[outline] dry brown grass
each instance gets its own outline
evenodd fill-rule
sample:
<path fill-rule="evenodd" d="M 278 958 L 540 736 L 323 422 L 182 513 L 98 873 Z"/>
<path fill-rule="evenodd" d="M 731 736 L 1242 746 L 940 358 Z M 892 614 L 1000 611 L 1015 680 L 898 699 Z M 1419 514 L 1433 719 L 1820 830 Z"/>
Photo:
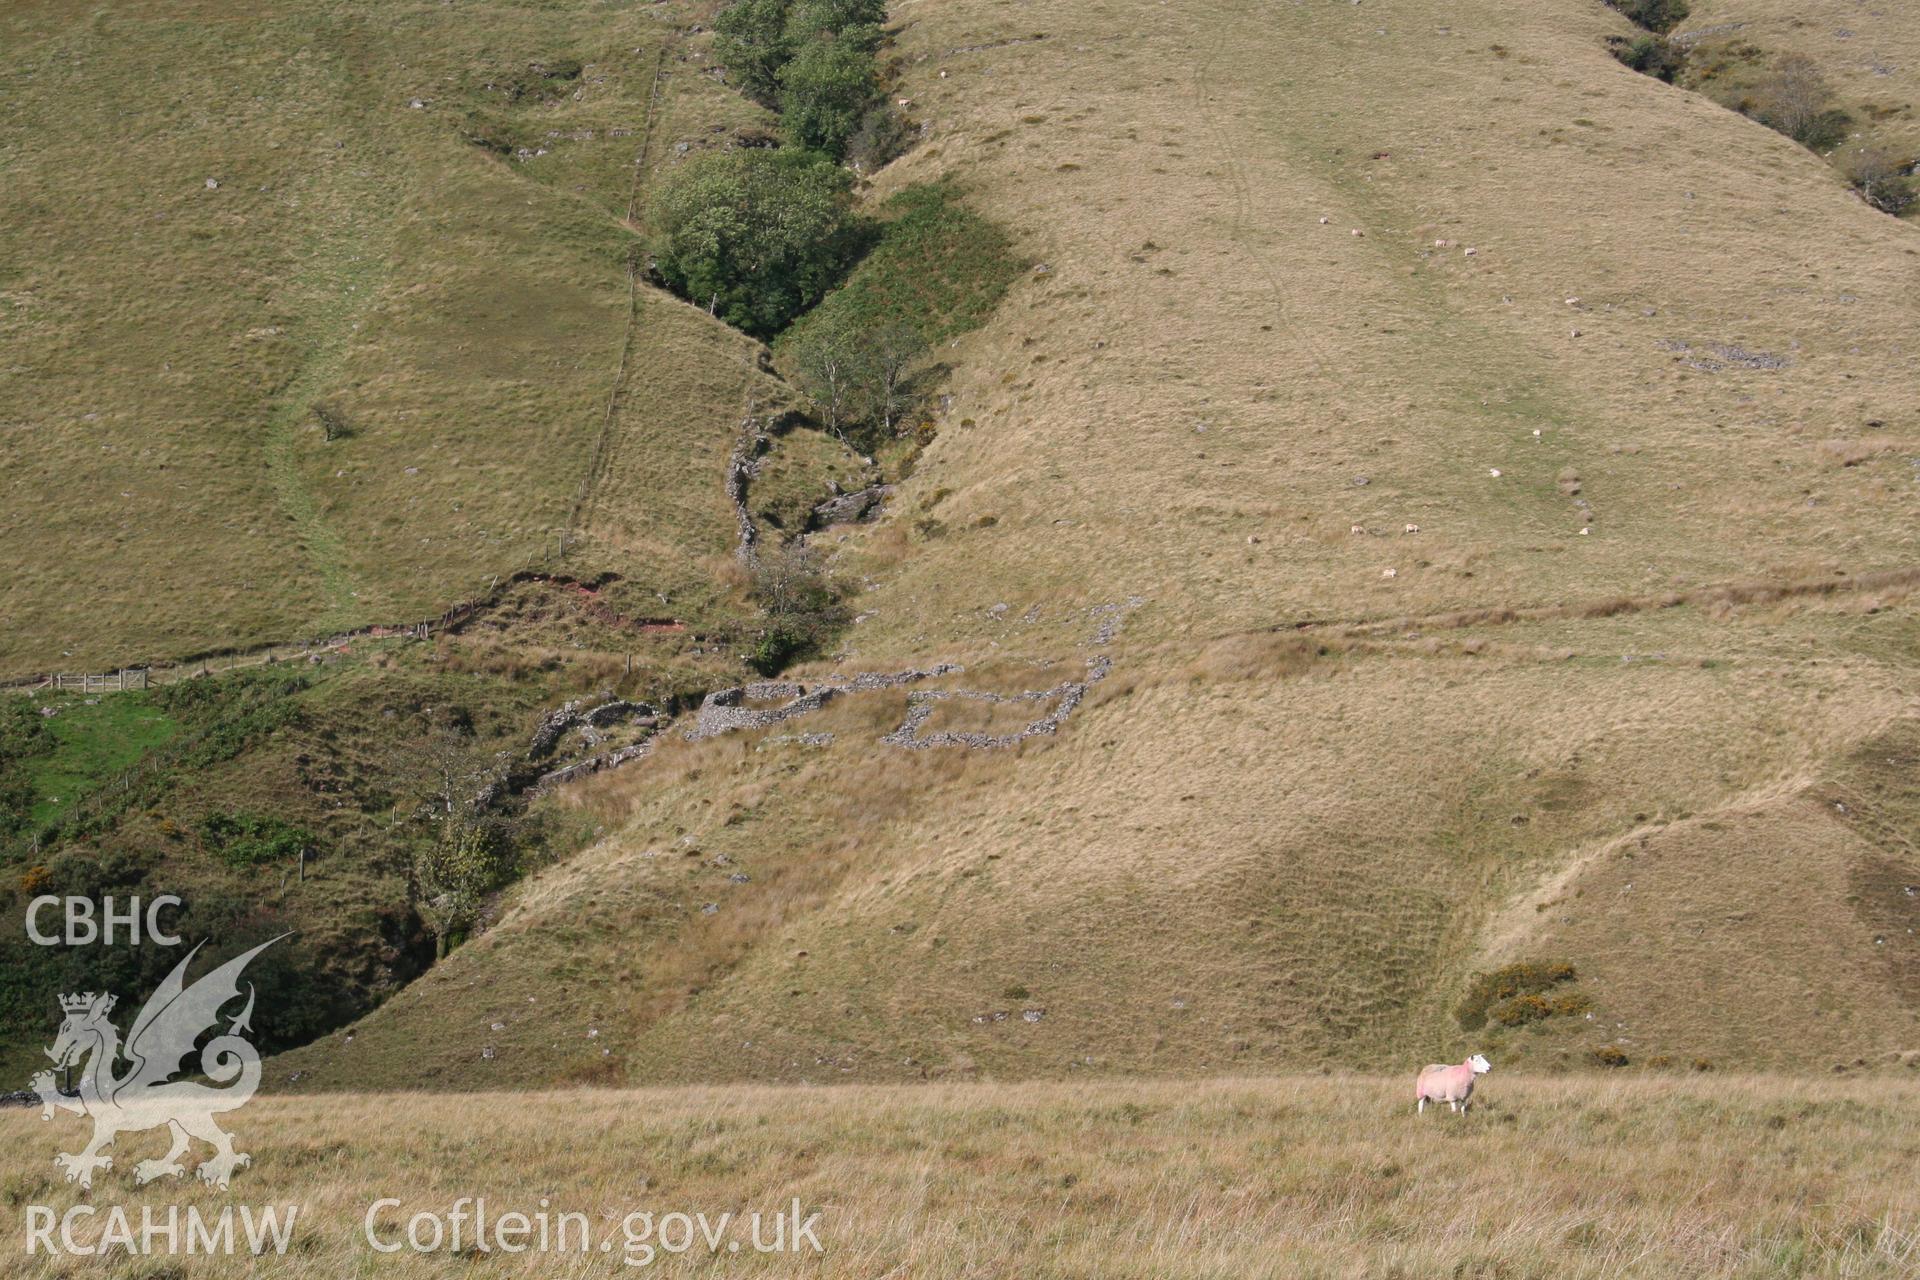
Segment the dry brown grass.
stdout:
<path fill-rule="evenodd" d="M 903 511 L 943 489 L 947 537 L 921 543 L 865 604 L 878 612 L 855 637 L 865 655 L 925 649 L 920 635 L 983 643 L 976 612 L 998 601 L 1048 612 L 1031 647 L 1068 641 L 1067 610 L 1138 593 L 1152 598 L 1134 633 L 1191 638 L 1282 621 L 1439 613 L 1690 590 L 1829 561 L 1851 573 L 1903 568 L 1920 559 L 1920 541 L 1874 483 L 1908 491 L 1911 473 L 1895 455 L 1836 472 L 1807 456 L 1807 443 L 1915 412 L 1900 334 L 1913 330 L 1911 230 L 1858 204 L 1824 163 L 1763 127 L 1624 70 L 1604 50 L 1619 19 L 1599 5 L 1409 4 L 1388 18 L 1349 6 L 1237 4 L 1129 23 L 1093 6 L 1056 6 L 1042 41 L 1022 21 L 966 1 L 917 12 L 902 40 L 909 94 L 934 125 L 931 141 L 881 176 L 882 189 L 949 173 L 1019 233 L 1021 255 L 1051 269 L 1018 283 L 996 322 L 959 345 L 952 412 L 899 498 Z M 1736 344 L 1789 356 L 1787 369 L 1695 370 L 1659 343 Z"/>
<path fill-rule="evenodd" d="M 1815 444 L 1912 419 L 1910 231 L 1854 202 L 1820 161 L 1761 127 L 1624 70 L 1607 55 L 1605 7 L 1397 0 L 1392 13 L 1355 5 L 1051 6 L 1042 25 L 986 0 L 947 0 L 904 13 L 900 88 L 930 132 L 871 192 L 951 177 L 1033 264 L 991 323 L 950 347 L 953 403 L 881 525 L 834 532 L 827 544 L 848 580 L 871 577 L 835 664 L 848 671 L 963 661 L 976 688 L 1040 687 L 1100 656 L 1117 664 L 1059 736 L 994 756 L 884 748 L 905 696 L 855 697 L 773 734 L 665 745 L 645 766 L 580 790 L 604 841 L 525 887 L 495 929 L 367 1022 L 350 1050 L 331 1042 L 287 1061 L 321 1086 L 533 1083 L 610 1056 L 632 1082 L 1060 1076 L 1093 1068 L 1159 1074 L 1387 1064 L 1467 1049 L 1451 1014 L 1469 974 L 1496 956 L 1566 956 L 1582 970 L 1598 1016 L 1503 1036 L 1502 1060 L 1581 1062 L 1592 1049 L 1749 1065 L 1826 1066 L 1913 1048 L 1916 1026 L 1856 884 L 1888 857 L 1811 803 L 1855 751 L 1916 707 L 1912 471 L 1896 452 L 1837 467 Z M 1699 367 L 1698 352 L 1729 343 L 1788 356 L 1782 369 Z M 1822 958 L 1815 981 L 1754 986 L 1805 947 Z M 1621 854 L 1645 836 L 1671 871 L 1646 882 Z M 1046 1013 L 1029 1024 L 1004 993 L 1018 988 Z M 506 1026 L 496 1059 L 477 1057 L 493 1020 Z M 766 740 L 831 729 L 831 747 Z M 1879 818 L 1906 811 L 1879 792 L 1865 803 Z"/>
<path fill-rule="evenodd" d="M 1821 452 L 1843 467 L 1854 467 L 1890 455 L 1920 456 L 1920 441 L 1885 438 L 1823 440 L 1819 446 Z"/>
<path fill-rule="evenodd" d="M 1739 26 L 1708 37 L 1713 40 L 1746 42 L 1774 54 L 1793 52 L 1813 57 L 1836 90 L 1838 103 L 1855 118 L 1854 138 L 1841 148 L 1842 155 L 1865 139 L 1908 155 L 1920 154 L 1920 33 L 1907 12 L 1892 8 L 1867 8 L 1836 0 L 1691 0 L 1691 15 L 1682 32 Z"/>
<path fill-rule="evenodd" d="M 69 4 L 9 4 L 0 15 L 0 67 L 19 91 L 0 130 L 5 221 L 21 230 L 0 247 L 0 459 L 11 485 L 0 509 L 0 560 L 9 581 L 0 670 L 80 669 L 427 617 L 555 548 L 600 437 L 630 314 L 625 258 L 634 236 L 621 226 L 644 146 L 651 170 L 674 162 L 674 144 L 759 114 L 703 72 L 676 30 L 709 15 L 703 2 L 612 13 L 576 5 L 564 22 L 491 3 L 452 17 L 423 8 L 392 22 L 339 0 L 299 0 L 262 15 L 228 0 L 195 0 L 188 9 L 130 3 L 104 28 Z M 604 496 L 577 560 L 641 550 L 657 563 L 649 589 L 689 594 L 686 559 L 727 545 L 716 472 L 740 413 L 744 340 L 687 307 L 644 290 L 634 321 L 639 345 Z M 571 57 L 584 64 L 578 84 L 516 105 L 488 87 L 529 65 Z M 482 116 L 506 127 L 529 154 L 507 160 L 470 141 Z M 322 404 L 352 427 L 348 437 L 325 441 L 312 411 Z"/>
<path fill-rule="evenodd" d="M 1813 577 L 1782 575 L 1772 579 L 1709 585 L 1692 591 L 1671 591 L 1645 596 L 1620 596 L 1550 605 L 1504 607 L 1350 623 L 1317 623 L 1295 629 L 1316 634 L 1326 628 L 1345 634 L 1372 635 L 1412 629 L 1453 630 L 1562 619 L 1597 620 L 1633 613 L 1655 612 L 1690 607 L 1712 612 L 1723 620 L 1742 608 L 1836 597 L 1874 601 L 1905 598 L 1920 581 L 1920 569 L 1899 569 L 1854 576 L 1828 573 Z"/>
<path fill-rule="evenodd" d="M 839 572 L 871 578 L 839 665 L 874 670 L 961 660 L 987 679 L 1117 665 L 1058 737 L 992 756 L 884 748 L 904 695 L 851 699 L 782 731 L 837 733 L 827 748 L 741 735 L 660 752 L 567 798 L 604 838 L 510 894 L 497 924 L 360 1026 L 275 1065 L 316 1087 L 483 1087 L 613 1075 L 633 1083 L 1226 1073 L 1326 1064 L 1373 1069 L 1467 1049 L 1450 1014 L 1468 974 L 1495 954 L 1567 956 L 1601 1016 L 1506 1038 L 1501 1061 L 1580 1062 L 1590 1050 L 1804 1069 L 1913 1049 L 1916 1023 L 1862 884 L 1920 883 L 1910 852 L 1884 850 L 1820 800 L 1855 755 L 1916 708 L 1913 469 L 1895 452 L 1836 467 L 1816 443 L 1914 419 L 1912 230 L 1859 205 L 1820 161 L 1761 127 L 1619 67 L 1602 44 L 1619 20 L 1602 6 L 1464 0 L 1181 6 L 1063 0 L 1037 15 L 989 0 L 906 5 L 896 55 L 927 139 L 872 187 L 953 178 L 1033 264 L 992 322 L 950 346 L 952 406 L 882 525 L 831 534 Z M 748 346 L 649 296 L 639 320 L 679 362 L 628 389 L 589 546 L 644 589 L 718 600 L 729 531 L 718 469 L 746 401 L 768 394 Z M 1288 628 L 1374 624 L 1383 631 L 1306 663 Z M 1786 356 L 1784 368 L 1703 367 L 1696 353 L 1733 343 Z M 1864 807 L 1882 824 L 1910 811 L 1883 788 Z M 365 497 L 405 510 L 391 475 Z M 790 489 L 830 464 L 795 456 Z"/>
<path fill-rule="evenodd" d="M 1871 665 L 1635 662 L 1483 643 L 1466 633 L 1426 652 L 1369 641 L 1295 671 L 1296 647 L 1262 639 L 1220 647 L 1203 667 L 1149 661 L 1102 684 L 1059 735 L 1010 752 L 903 752 L 878 742 L 904 709 L 904 693 L 848 697 L 774 732 L 665 743 L 643 766 L 585 784 L 566 799 L 605 828 L 600 845 L 530 881 L 495 927 L 360 1026 L 350 1047 L 332 1037 L 275 1068 L 317 1086 L 537 1083 L 584 1057 L 613 1056 L 635 1081 L 886 1079 L 1061 1074 L 1093 1066 L 1158 1074 L 1280 1068 L 1296 1062 L 1379 1068 L 1410 1051 L 1448 1058 L 1468 1047 L 1450 1017 L 1468 973 L 1495 954 L 1567 956 L 1588 974 L 1600 1018 L 1502 1035 L 1497 1053 L 1542 1064 L 1569 1062 L 1624 1035 L 1634 1058 L 1709 1056 L 1723 1065 L 1800 1063 L 1799 1039 L 1817 1032 L 1825 1066 L 1913 1047 L 1912 1023 L 1846 876 L 1866 850 L 1816 813 L 1781 830 L 1778 842 L 1712 836 L 1761 795 L 1801 796 L 1855 739 L 1904 705 L 1897 681 Z M 1566 935 L 1560 916 L 1531 911 L 1536 885 L 1650 832 L 1713 872 L 1585 892 Z M 1743 967 L 1808 953 L 1823 956 L 1814 995 L 1743 982 Z M 1039 1023 L 993 1020 L 1017 985 L 1047 1012 Z M 1775 892 L 1780 865 L 1813 858 L 1790 899 Z M 1898 822 L 1899 802 L 1881 789 L 1856 807 Z M 1511 901 L 1529 902 L 1516 933 L 1499 923 Z M 1733 886 L 1766 910 L 1721 909 Z M 837 735 L 828 747 L 777 739 L 823 730 Z M 1816 1021 L 1820 1003 L 1846 1009 L 1845 1021 Z"/>
<path fill-rule="evenodd" d="M 1496 1063 L 1468 1117 L 1414 1114 L 1404 1076 L 817 1089 L 737 1088 L 460 1096 L 380 1095 L 260 1100 L 230 1120 L 253 1164 L 236 1176 L 230 1196 L 171 1186 L 134 1191 L 124 1168 L 160 1146 L 129 1137 L 93 1203 L 139 1205 L 300 1204 L 293 1247 L 272 1273 L 296 1277 L 466 1274 L 472 1257 L 372 1254 L 360 1225 L 376 1197 L 403 1201 L 377 1218 L 387 1239 L 415 1212 L 447 1213 L 460 1196 L 486 1196 L 489 1212 L 582 1211 L 613 1255 L 493 1255 L 483 1263 L 490 1275 L 619 1275 L 622 1218 L 633 1211 L 743 1214 L 791 1204 L 818 1212 L 822 1253 L 793 1258 L 661 1254 L 651 1273 L 953 1278 L 986 1276 L 1151 1278 L 1534 1276 L 1587 1280 L 1911 1276 L 1920 1261 L 1920 1196 L 1908 1174 L 1920 1127 L 1912 1082 L 1791 1082 L 1767 1077 L 1545 1078 L 1501 1074 Z M 79 1131 L 12 1110 L 0 1114 L 0 1176 L 13 1232 L 26 1203 L 64 1209 L 79 1198 L 55 1177 L 49 1156 Z M 242 1275 L 245 1262 L 181 1258 L 105 1264 L 113 1274 Z M 7 1275 L 73 1275 L 72 1266 L 9 1249 Z"/>

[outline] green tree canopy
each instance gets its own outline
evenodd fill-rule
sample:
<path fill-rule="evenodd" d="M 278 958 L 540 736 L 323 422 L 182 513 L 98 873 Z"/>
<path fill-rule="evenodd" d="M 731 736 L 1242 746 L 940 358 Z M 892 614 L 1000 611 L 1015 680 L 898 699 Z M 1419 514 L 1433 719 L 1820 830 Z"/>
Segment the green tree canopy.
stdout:
<path fill-rule="evenodd" d="M 806 42 L 824 37 L 841 37 L 871 53 L 881 42 L 881 29 L 886 19 L 886 7 L 882 0 L 796 0 L 788 11 L 784 32 L 791 49 L 796 50 Z"/>
<path fill-rule="evenodd" d="M 820 312 L 813 321 L 793 328 L 791 341 L 783 344 L 783 350 L 794 369 L 796 379 L 818 406 L 827 429 L 844 439 L 844 428 L 861 414 L 865 391 L 872 381 L 872 351 L 862 319 L 846 311 Z"/>
<path fill-rule="evenodd" d="M 828 429 L 846 440 L 846 428 L 863 423 L 891 433 L 901 413 L 911 405 L 908 374 L 929 348 L 924 336 L 910 323 L 896 317 L 870 317 L 852 308 L 822 307 L 790 332 L 780 348 L 798 383 L 815 402 Z M 872 447 L 864 441 L 855 447 Z"/>
<path fill-rule="evenodd" d="M 790 150 L 753 149 L 711 153 L 689 162 L 660 189 L 651 206 L 657 268 L 670 287 L 729 323 L 757 337 L 771 338 L 817 301 L 840 280 L 867 238 L 866 224 L 852 212 L 849 200 L 851 175 L 821 156 Z"/>
<path fill-rule="evenodd" d="M 732 74 L 739 89 L 764 105 L 775 106 L 779 89 L 778 72 L 792 54 L 787 35 L 789 0 L 736 0 L 715 18 L 715 54 Z"/>
<path fill-rule="evenodd" d="M 801 45 L 791 60 L 779 72 L 782 128 L 793 143 L 838 158 L 843 154 L 848 140 L 859 129 L 867 109 L 878 95 L 878 84 L 871 51 L 852 39 L 837 36 L 813 40 Z"/>

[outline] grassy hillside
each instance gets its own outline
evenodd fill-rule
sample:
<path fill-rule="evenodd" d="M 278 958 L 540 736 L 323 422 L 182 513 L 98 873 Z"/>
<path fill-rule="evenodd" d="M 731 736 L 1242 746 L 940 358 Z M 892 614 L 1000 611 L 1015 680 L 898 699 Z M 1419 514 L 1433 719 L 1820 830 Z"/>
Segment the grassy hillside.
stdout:
<path fill-rule="evenodd" d="M 805 426 L 772 440 L 748 500 L 762 529 L 797 529 L 826 489 L 897 480 L 882 520 L 815 533 L 855 617 L 799 682 L 959 665 L 916 684 L 850 693 L 780 726 L 690 740 L 688 711 L 645 763 L 554 791 L 535 810 L 587 846 L 505 892 L 483 931 L 354 1027 L 279 1059 L 270 1083 L 334 1089 L 1257 1072 L 1313 1065 L 1381 1070 L 1479 1049 L 1533 1067 L 1897 1068 L 1917 1042 L 1914 793 L 1920 413 L 1911 377 L 1920 230 L 1862 205 L 1827 161 L 1715 102 L 1628 71 L 1607 50 L 1624 20 L 1591 0 L 1169 5 L 1072 0 L 1038 13 L 981 0 L 896 9 L 887 85 L 922 137 L 859 192 L 865 210 L 896 214 L 936 190 L 960 200 L 997 273 L 924 367 L 926 419 L 872 462 Z M 1 660 L 72 667 L 435 611 L 567 542 L 567 582 L 517 583 L 481 620 L 369 677 L 338 716 L 454 679 L 516 721 L 601 682 L 696 698 L 738 680 L 751 611 L 727 473 L 743 430 L 805 407 L 762 347 L 641 279 L 633 219 L 656 175 L 767 120 L 712 72 L 703 8 L 303 5 L 225 35 L 203 14 L 31 4 L 2 18 L 27 105 L 0 133 L 10 219 L 30 229 L 0 262 L 10 368 L 0 562 L 14 567 Z M 826 306 L 917 307 L 904 236 Z M 127 84 L 71 109 L 80 79 Z M 1038 725 L 1017 747 L 963 745 Z M 1548 990 L 1500 985 L 1566 970 Z"/>
<path fill-rule="evenodd" d="M 1778 0 L 1696 0 L 1679 34 L 1710 56 L 1734 48 L 1767 54 L 1796 53 L 1812 58 L 1835 89 L 1839 106 L 1853 117 L 1847 140 L 1839 150 L 1841 155 L 1863 145 L 1885 146 L 1911 165 L 1920 154 L 1920 35 L 1908 15 L 1893 9 L 1838 3 L 1789 4 Z M 1739 80 L 1738 56 L 1733 78 Z"/>
<path fill-rule="evenodd" d="M 880 175 L 871 196 L 947 180 L 1011 233 L 1024 272 L 987 326 L 944 347 L 953 396 L 882 525 L 830 535 L 840 570 L 870 583 L 829 673 L 966 664 L 930 688 L 1044 691 L 1105 657 L 1113 669 L 1057 732 L 997 753 L 881 743 L 908 711 L 905 691 L 859 694 L 770 731 L 664 746 L 643 770 L 590 783 L 558 801 L 609 825 L 603 843 L 526 885 L 495 927 L 357 1030 L 288 1059 L 305 1087 L 770 1078 L 804 1081 L 1267 1069 L 1306 1062 L 1374 1068 L 1488 1047 L 1501 1061 L 1847 1068 L 1896 1060 L 1920 1032 L 1903 985 L 1914 948 L 1912 795 L 1867 763 L 1915 723 L 1916 408 L 1907 372 L 1920 232 L 1862 206 L 1821 159 L 1731 111 L 1624 69 L 1604 45 L 1621 20 L 1599 4 L 1234 5 L 1192 11 L 1059 5 L 1042 18 L 966 1 L 898 15 L 899 92 L 929 124 L 925 142 Z M 1468 1030 L 1455 1014 L 1476 973 L 1523 961 L 1571 964 L 1580 1012 Z M 1031 706 L 946 698 L 922 732 L 1016 728 Z"/>
<path fill-rule="evenodd" d="M 470 1273 L 474 1258 L 453 1253 L 374 1255 L 361 1228 L 376 1197 L 403 1201 L 374 1215 L 382 1244 L 401 1239 L 411 1214 L 445 1215 L 483 1189 L 490 1217 L 513 1211 L 583 1214 L 612 1257 L 492 1252 L 483 1265 L 499 1275 L 616 1274 L 627 1256 L 658 1274 L 867 1275 L 1192 1278 L 1542 1275 L 1560 1277 L 1905 1277 L 1916 1263 L 1916 1203 L 1906 1155 L 1918 1139 L 1910 1084 L 1732 1078 L 1607 1082 L 1494 1075 L 1483 1081 L 1470 1117 L 1412 1113 L 1409 1077 L 813 1090 L 756 1088 L 338 1099 L 322 1109 L 297 1099 L 260 1100 L 234 1118 L 237 1140 L 255 1159 L 233 1182 L 236 1203 L 302 1205 L 279 1275 L 323 1277 L 371 1269 L 407 1277 Z M 81 1132 L 73 1118 L 48 1126 L 28 1111 L 0 1112 L 0 1183 L 23 1202 L 63 1210 L 81 1198 L 46 1163 L 49 1142 Z M 816 1222 L 819 1253 L 754 1257 L 747 1215 L 788 1209 L 795 1197 Z M 180 1192 L 135 1188 L 119 1163 L 94 1194 L 162 1215 Z M 704 1213 L 720 1244 L 667 1253 L 671 1213 Z M 184 1264 L 193 1275 L 246 1274 L 246 1261 L 196 1258 Z M 22 1276 L 64 1274 L 43 1256 L 14 1262 Z M 127 1136 L 126 1154 L 157 1155 L 159 1139 Z M 651 1212 L 658 1235 L 636 1218 L 631 1255 L 622 1221 Z"/>
<path fill-rule="evenodd" d="M 675 491 L 711 445 L 724 451 L 738 417 L 739 382 L 709 374 L 731 368 L 738 344 L 717 326 L 658 312 L 631 288 L 629 212 L 654 169 L 755 114 L 707 75 L 681 35 L 702 11 L 679 5 L 376 4 L 307 0 L 262 13 L 226 0 L 90 8 L 36 0 L 0 14 L 0 72 L 13 88 L 0 134 L 0 211 L 16 232 L 0 250 L 0 339 L 8 375 L 0 395 L 0 458 L 8 478 L 0 534 L 9 605 L 0 668 L 74 670 L 433 615 L 513 569 L 555 557 L 590 488 L 601 438 L 633 413 L 661 414 L 650 475 Z M 679 555 L 707 550 L 698 525 L 666 519 L 643 487 L 609 510 Z M 619 399 L 629 374 L 683 390 L 673 402 Z"/>

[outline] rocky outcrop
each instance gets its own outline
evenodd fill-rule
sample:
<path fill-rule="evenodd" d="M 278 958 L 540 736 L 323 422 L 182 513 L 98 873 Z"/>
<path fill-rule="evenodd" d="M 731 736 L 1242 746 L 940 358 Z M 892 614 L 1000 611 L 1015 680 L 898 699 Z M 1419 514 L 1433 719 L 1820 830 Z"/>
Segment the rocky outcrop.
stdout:
<path fill-rule="evenodd" d="M 529 744 L 527 755 L 529 759 L 539 759 L 551 754 L 563 734 L 577 722 L 584 700 L 570 700 L 546 715 L 537 727 Z"/>
<path fill-rule="evenodd" d="M 585 721 L 595 727 L 604 728 L 622 723 L 649 724 L 657 722 L 658 714 L 654 708 L 644 703 L 615 699 L 593 708 L 584 715 Z"/>
<path fill-rule="evenodd" d="M 647 740 L 614 750 L 541 775 L 529 789 L 529 794 L 536 794 L 549 788 L 579 779 L 645 757 L 651 753 L 656 741 L 650 736 Z"/>
<path fill-rule="evenodd" d="M 527 756 L 528 760 L 539 760 L 551 754 L 568 730 L 580 727 L 589 732 L 589 742 L 596 741 L 598 736 L 589 731 L 621 724 L 649 726 L 658 722 L 658 712 L 647 704 L 618 699 L 602 693 L 598 702 L 591 698 L 568 701 L 545 716 L 537 727 L 529 745 Z"/>
<path fill-rule="evenodd" d="M 742 422 L 739 438 L 730 456 L 726 471 L 725 488 L 736 517 L 737 529 L 736 557 L 750 568 L 757 558 L 758 534 L 748 503 L 749 484 L 758 470 L 760 457 L 767 447 L 768 439 L 760 419 L 750 416 Z"/>
<path fill-rule="evenodd" d="M 813 506 L 810 518 L 810 528 L 823 528 L 837 524 L 852 523 L 872 519 L 878 514 L 884 502 L 893 492 L 892 485 L 876 485 L 849 493 L 839 494 Z"/>

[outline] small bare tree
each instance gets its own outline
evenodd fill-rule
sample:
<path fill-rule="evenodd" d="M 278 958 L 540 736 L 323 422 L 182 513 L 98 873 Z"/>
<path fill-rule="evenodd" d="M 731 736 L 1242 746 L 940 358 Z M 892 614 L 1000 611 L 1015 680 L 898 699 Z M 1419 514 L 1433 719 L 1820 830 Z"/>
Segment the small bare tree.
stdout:
<path fill-rule="evenodd" d="M 409 866 L 410 895 L 415 910 L 435 936 L 442 955 L 474 926 L 487 895 L 514 877 L 519 839 L 518 821 L 494 809 L 505 764 L 499 754 L 487 750 L 461 709 L 434 708 L 425 712 L 422 733 L 396 748 L 390 776 L 407 779 L 420 803 L 415 815 L 429 828 L 416 835 Z"/>
<path fill-rule="evenodd" d="M 414 758 L 412 771 L 420 778 L 428 809 L 436 815 L 448 817 L 485 807 L 504 767 L 498 754 L 489 752 L 476 738 L 462 711 L 436 708 L 427 712 L 426 732 L 410 749 Z"/>
<path fill-rule="evenodd" d="M 870 380 L 871 353 L 858 326 L 829 308 L 813 316 L 790 345 L 789 353 L 804 388 L 819 407 L 827 429 L 845 440 L 845 428 L 859 416 L 860 391 Z"/>
<path fill-rule="evenodd" d="M 748 660 L 764 674 L 773 674 L 795 657 L 817 650 L 846 619 L 841 590 L 828 574 L 818 553 L 796 540 L 759 557 L 753 571 L 751 594 L 765 615 L 762 630 L 747 654 Z"/>
<path fill-rule="evenodd" d="M 1755 86 L 1751 98 L 1751 112 L 1758 120 L 1812 149 L 1826 150 L 1837 144 L 1848 123 L 1845 113 L 1833 109 L 1833 90 L 1816 62 L 1806 54 L 1781 54 L 1765 77 Z"/>
<path fill-rule="evenodd" d="M 909 371 L 928 351 L 928 343 L 919 330 L 908 322 L 896 319 L 882 322 L 869 332 L 870 359 L 865 363 L 869 384 L 868 393 L 888 433 L 894 429 L 897 416 L 906 408 L 910 398 L 907 393 Z"/>

